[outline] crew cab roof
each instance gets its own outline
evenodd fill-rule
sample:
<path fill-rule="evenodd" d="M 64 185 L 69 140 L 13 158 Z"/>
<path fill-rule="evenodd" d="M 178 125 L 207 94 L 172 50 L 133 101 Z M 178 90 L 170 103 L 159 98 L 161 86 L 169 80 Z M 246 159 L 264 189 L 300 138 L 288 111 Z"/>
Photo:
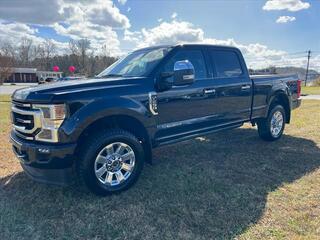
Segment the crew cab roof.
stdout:
<path fill-rule="evenodd" d="M 238 51 L 238 48 L 232 46 L 222 45 L 211 44 L 195 43 L 185 43 L 181 44 L 165 45 L 159 45 L 153 46 L 137 49 L 135 51 L 145 50 L 149 50 L 161 48 L 168 48 L 173 47 L 171 48 L 178 47 L 185 47 L 183 46 L 189 47 L 187 46 L 192 47 L 196 46 L 205 47 L 211 47 L 220 48 L 227 49 L 225 48 L 232 49 L 237 49 Z"/>

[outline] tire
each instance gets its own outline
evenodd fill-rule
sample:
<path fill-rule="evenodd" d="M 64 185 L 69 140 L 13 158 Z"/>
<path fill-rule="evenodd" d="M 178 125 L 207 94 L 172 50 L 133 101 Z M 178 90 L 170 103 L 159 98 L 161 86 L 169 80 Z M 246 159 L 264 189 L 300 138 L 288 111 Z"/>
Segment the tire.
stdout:
<path fill-rule="evenodd" d="M 79 182 L 88 188 L 92 192 L 97 195 L 104 196 L 114 193 L 117 193 L 127 189 L 135 183 L 139 176 L 143 167 L 144 161 L 144 153 L 142 145 L 136 137 L 129 132 L 119 129 L 109 129 L 100 134 L 89 139 L 82 148 L 86 149 L 80 152 L 79 161 L 76 166 Z M 124 154 L 115 156 L 120 145 L 123 153 Z M 125 158 L 129 158 L 129 160 L 124 161 Z M 106 172 L 100 176 L 100 175 L 104 171 Z M 128 170 L 127 173 L 124 169 Z M 124 166 L 128 166 L 125 169 Z"/>
<path fill-rule="evenodd" d="M 283 134 L 284 128 L 285 128 L 286 116 L 284 108 L 280 105 L 276 104 L 270 110 L 267 118 L 259 120 L 257 123 L 259 136 L 264 140 L 269 141 L 274 141 L 280 139 Z M 282 118 L 282 121 L 279 120 Z"/>

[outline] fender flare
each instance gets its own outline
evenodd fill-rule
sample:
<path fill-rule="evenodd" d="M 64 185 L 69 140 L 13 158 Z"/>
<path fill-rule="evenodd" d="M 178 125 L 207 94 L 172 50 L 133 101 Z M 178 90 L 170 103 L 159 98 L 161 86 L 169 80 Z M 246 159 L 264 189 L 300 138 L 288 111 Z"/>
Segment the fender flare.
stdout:
<path fill-rule="evenodd" d="M 122 115 L 134 118 L 140 122 L 146 129 L 151 128 L 155 126 L 155 122 L 154 118 L 152 118 L 150 113 L 145 106 L 131 99 L 120 97 L 116 99 L 106 99 L 96 100 L 87 104 L 80 109 L 69 119 L 64 123 L 62 129 L 64 134 L 66 138 L 70 141 L 76 142 L 79 137 L 84 130 L 89 126 L 100 119 L 104 118 L 118 115 Z"/>
<path fill-rule="evenodd" d="M 279 98 L 279 96 L 283 99 L 285 99 L 284 106 L 286 113 L 286 122 L 288 123 L 290 122 L 291 114 L 291 103 L 290 99 L 288 95 L 288 90 L 279 89 L 275 91 L 270 96 L 268 102 L 267 110 L 266 111 L 266 116 L 264 117 L 267 117 L 269 113 L 271 105 L 272 105 L 273 101 L 277 98 Z"/>

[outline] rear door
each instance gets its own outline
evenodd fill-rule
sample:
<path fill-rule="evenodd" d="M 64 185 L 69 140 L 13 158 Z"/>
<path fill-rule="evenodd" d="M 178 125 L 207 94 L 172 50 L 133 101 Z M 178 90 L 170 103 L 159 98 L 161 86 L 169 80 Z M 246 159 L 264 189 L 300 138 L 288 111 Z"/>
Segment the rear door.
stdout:
<path fill-rule="evenodd" d="M 208 56 L 211 60 L 211 66 L 213 74 L 212 79 L 214 83 L 215 94 L 214 103 L 214 111 L 223 125 L 233 123 L 250 120 L 251 108 L 252 82 L 249 76 L 241 54 L 237 49 L 229 48 L 219 48 L 209 47 L 207 52 Z"/>

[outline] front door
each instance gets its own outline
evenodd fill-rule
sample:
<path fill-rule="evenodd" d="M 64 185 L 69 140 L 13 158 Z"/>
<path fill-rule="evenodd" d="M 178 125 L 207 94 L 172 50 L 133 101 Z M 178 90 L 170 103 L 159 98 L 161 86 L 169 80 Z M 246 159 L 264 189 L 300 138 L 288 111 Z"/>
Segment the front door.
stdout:
<path fill-rule="evenodd" d="M 191 135 L 200 129 L 207 127 L 204 122 L 206 122 L 215 115 L 213 107 L 214 105 L 213 99 L 215 94 L 213 82 L 208 71 L 208 65 L 205 58 L 205 54 L 202 49 L 195 46 L 196 47 L 183 48 L 179 49 L 163 67 L 162 72 L 172 72 L 175 62 L 184 60 L 188 60 L 193 64 L 195 71 L 195 81 L 192 85 L 186 86 L 173 87 L 169 90 L 157 93 L 158 108 L 157 123 L 157 130 L 156 137 L 159 142 L 172 140 L 186 136 Z"/>

